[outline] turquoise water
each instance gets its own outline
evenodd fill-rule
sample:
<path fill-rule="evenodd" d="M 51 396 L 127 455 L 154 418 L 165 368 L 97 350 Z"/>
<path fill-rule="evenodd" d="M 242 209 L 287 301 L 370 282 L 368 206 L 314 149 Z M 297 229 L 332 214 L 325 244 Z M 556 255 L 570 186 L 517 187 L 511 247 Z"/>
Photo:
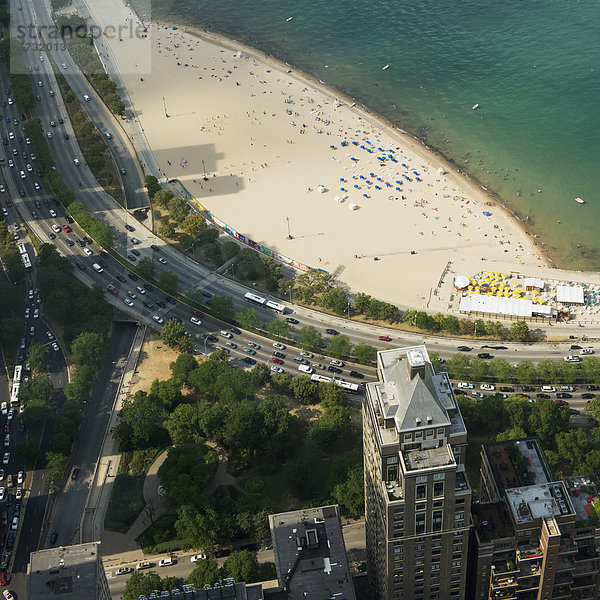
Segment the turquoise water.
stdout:
<path fill-rule="evenodd" d="M 333 2 L 321 0 L 274 1 L 215 0 L 154 0 L 151 18 L 210 29 L 262 49 L 338 88 L 426 142 L 494 192 L 540 236 L 552 259 L 560 266 L 597 270 L 600 253 L 600 197 L 597 180 L 600 169 L 600 4 L 591 0 L 478 1 L 444 2 L 437 0 L 414 0 L 410 3 L 387 0 Z M 586 200 L 585 206 L 575 203 L 576 195 Z M 479 110 L 470 108 L 479 102 Z"/>

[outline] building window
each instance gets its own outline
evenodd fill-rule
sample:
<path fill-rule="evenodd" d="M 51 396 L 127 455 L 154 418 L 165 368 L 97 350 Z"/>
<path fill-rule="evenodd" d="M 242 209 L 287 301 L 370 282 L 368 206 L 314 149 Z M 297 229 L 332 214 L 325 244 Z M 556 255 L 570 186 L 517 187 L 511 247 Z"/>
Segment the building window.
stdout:
<path fill-rule="evenodd" d="M 419 431 L 415 433 L 415 440 L 424 438 L 423 437 L 423 432 L 421 431 Z"/>
<path fill-rule="evenodd" d="M 456 520 L 460 520 L 464 518 L 464 513 L 456 513 L 454 517 L 456 522 Z"/>
<path fill-rule="evenodd" d="M 456 505 L 464 505 L 465 501 L 465 499 L 463 498 L 459 499 L 456 500 Z"/>
<path fill-rule="evenodd" d="M 441 531 L 442 527 L 442 519 L 443 511 L 439 510 L 437 511 L 433 511 L 432 526 L 432 531 Z"/>
<path fill-rule="evenodd" d="M 426 498 L 426 485 L 417 485 L 416 488 L 416 498 L 417 500 L 421 500 Z"/>
<path fill-rule="evenodd" d="M 434 431 L 430 429 L 429 428 L 426 432 L 426 437 L 429 438 L 433 437 Z"/>
<path fill-rule="evenodd" d="M 434 494 L 433 492 L 434 497 L 439 497 L 444 495 L 444 483 L 442 482 L 434 482 Z"/>
<path fill-rule="evenodd" d="M 435 473 L 433 477 L 434 480 L 441 480 L 445 479 L 445 474 L 443 473 Z"/>
<path fill-rule="evenodd" d="M 417 534 L 421 534 L 425 532 L 425 513 L 418 513 L 416 514 L 415 523 L 415 533 Z"/>
<path fill-rule="evenodd" d="M 452 562 L 452 567 L 460 567 L 461 565 L 461 561 L 459 560 L 457 560 Z"/>

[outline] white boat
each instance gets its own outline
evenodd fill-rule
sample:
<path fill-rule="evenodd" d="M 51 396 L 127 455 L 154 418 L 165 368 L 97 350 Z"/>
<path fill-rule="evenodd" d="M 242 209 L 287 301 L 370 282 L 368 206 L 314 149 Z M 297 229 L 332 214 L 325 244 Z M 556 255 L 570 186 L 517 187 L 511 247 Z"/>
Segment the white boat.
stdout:
<path fill-rule="evenodd" d="M 389 64 L 385 65 L 382 69 L 382 70 L 386 70 L 388 69 L 390 65 Z"/>
<path fill-rule="evenodd" d="M 577 198 L 576 196 L 575 201 L 580 204 L 585 204 L 585 202 L 582 198 L 578 197 Z"/>
<path fill-rule="evenodd" d="M 292 16 L 291 16 L 287 18 L 286 21 L 287 22 L 291 21 L 293 18 Z"/>
<path fill-rule="evenodd" d="M 474 110 L 479 108 L 479 104 L 477 103 L 473 105 L 472 108 Z"/>

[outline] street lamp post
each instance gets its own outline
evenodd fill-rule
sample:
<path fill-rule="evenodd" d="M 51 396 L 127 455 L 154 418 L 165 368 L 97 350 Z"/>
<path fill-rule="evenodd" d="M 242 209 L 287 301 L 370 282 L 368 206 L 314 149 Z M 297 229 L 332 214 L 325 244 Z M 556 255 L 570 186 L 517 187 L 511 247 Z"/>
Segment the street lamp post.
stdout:
<path fill-rule="evenodd" d="M 292 297 L 292 290 L 293 286 L 292 284 L 289 288 L 289 292 L 290 304 L 293 304 Z"/>
<path fill-rule="evenodd" d="M 290 218 L 288 217 L 286 217 L 287 222 L 288 234 L 287 239 L 291 240 L 294 237 L 291 235 L 290 226 Z"/>
<path fill-rule="evenodd" d="M 347 307 L 348 316 L 348 320 L 350 320 L 350 302 L 348 302 Z"/>

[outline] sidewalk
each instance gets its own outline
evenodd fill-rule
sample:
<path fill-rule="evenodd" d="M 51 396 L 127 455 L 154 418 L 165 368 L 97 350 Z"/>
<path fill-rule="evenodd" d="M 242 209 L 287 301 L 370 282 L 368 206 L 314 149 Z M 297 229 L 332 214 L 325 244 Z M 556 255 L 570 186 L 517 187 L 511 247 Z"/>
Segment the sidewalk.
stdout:
<path fill-rule="evenodd" d="M 87 542 L 100 540 L 105 515 L 112 490 L 114 479 L 117 474 L 120 460 L 119 443 L 112 433 L 118 422 L 118 414 L 121 409 L 123 401 L 128 395 L 132 379 L 136 369 L 146 331 L 146 326 L 139 326 L 120 381 L 111 416 L 88 496 L 80 529 L 81 533 L 81 542 Z"/>

